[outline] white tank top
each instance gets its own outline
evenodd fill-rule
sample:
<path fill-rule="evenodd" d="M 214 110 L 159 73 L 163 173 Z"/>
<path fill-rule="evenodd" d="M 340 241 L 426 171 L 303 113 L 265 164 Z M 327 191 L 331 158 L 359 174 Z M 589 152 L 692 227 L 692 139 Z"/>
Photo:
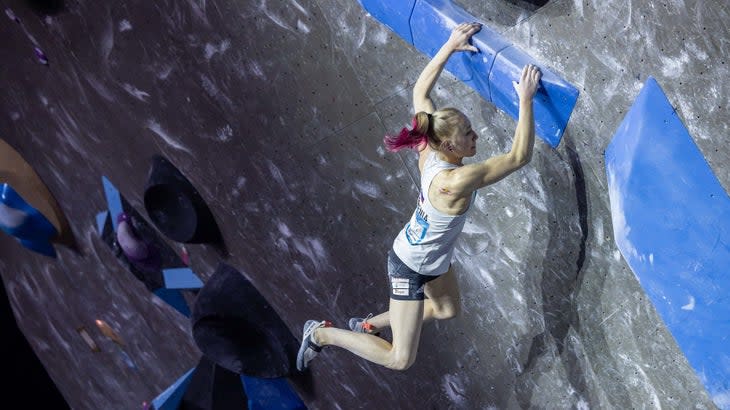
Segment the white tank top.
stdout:
<path fill-rule="evenodd" d="M 429 188 L 435 176 L 443 170 L 458 168 L 459 166 L 438 159 L 436 152 L 432 151 L 426 159 L 421 178 L 421 187 L 416 208 L 410 220 L 395 238 L 393 245 L 393 251 L 409 268 L 421 274 L 435 276 L 446 273 L 449 268 L 453 253 L 455 243 L 464 226 L 468 209 L 462 215 L 449 215 L 434 208 L 428 197 Z"/>

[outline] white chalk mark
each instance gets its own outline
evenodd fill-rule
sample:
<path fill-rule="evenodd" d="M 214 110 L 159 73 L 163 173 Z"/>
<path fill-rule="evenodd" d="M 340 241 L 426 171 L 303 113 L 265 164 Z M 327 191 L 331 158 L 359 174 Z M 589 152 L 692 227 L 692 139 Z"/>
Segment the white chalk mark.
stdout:
<path fill-rule="evenodd" d="M 682 310 L 693 311 L 695 307 L 696 301 L 694 297 L 690 295 L 689 298 L 689 302 L 685 305 L 681 307 Z"/>
<path fill-rule="evenodd" d="M 618 308 L 615 310 L 601 321 L 599 324 L 599 326 L 603 325 L 604 321 L 605 322 L 613 316 L 622 309 L 620 308 Z"/>
<path fill-rule="evenodd" d="M 219 91 L 218 87 L 214 84 L 212 80 L 203 74 L 201 74 L 201 84 L 208 94 L 213 97 L 218 95 Z"/>
<path fill-rule="evenodd" d="M 730 390 L 726 391 L 722 391 L 718 393 L 713 394 L 712 399 L 714 403 L 722 409 L 729 408 L 730 408 Z"/>
<path fill-rule="evenodd" d="M 161 125 L 151 118 L 146 124 L 146 128 L 150 130 L 159 136 L 166 143 L 173 148 L 179 150 L 184 151 L 192 155 L 192 151 L 184 145 L 180 143 L 174 138 L 169 135 L 161 126 Z"/>
<path fill-rule="evenodd" d="M 129 21 L 125 19 L 119 22 L 118 29 L 121 32 L 132 30 L 133 27 Z"/>
<path fill-rule="evenodd" d="M 618 356 L 635 369 L 635 374 L 639 377 L 631 377 L 627 380 L 628 384 L 638 387 L 643 387 L 646 393 L 649 397 L 649 403 L 656 409 L 661 409 L 660 401 L 656 391 L 650 382 L 651 380 L 647 375 L 640 365 L 636 363 L 623 354 L 619 354 Z M 645 400 L 645 406 L 647 404 Z"/>
<path fill-rule="evenodd" d="M 277 226 L 279 231 L 283 236 L 288 238 L 292 236 L 292 234 L 290 228 L 283 222 L 278 222 Z"/>
<path fill-rule="evenodd" d="M 629 238 L 631 228 L 627 222 L 624 209 L 623 193 L 626 189 L 619 184 L 619 179 L 616 174 L 614 164 L 609 164 L 607 169 L 609 184 L 609 194 L 611 211 L 614 234 L 615 239 L 625 257 L 629 258 L 638 259 L 639 255 L 637 250 Z M 625 170 L 622 166 L 621 171 L 625 175 L 629 175 L 630 171 L 630 164 L 629 170 Z"/>
<path fill-rule="evenodd" d="M 223 142 L 227 142 L 231 139 L 233 135 L 233 131 L 230 125 L 226 123 L 226 125 L 222 127 L 217 129 L 216 135 L 219 141 Z"/>
<path fill-rule="evenodd" d="M 308 34 L 311 30 L 306 24 L 299 19 L 297 21 L 297 29 L 302 32 L 306 34 Z"/>
<path fill-rule="evenodd" d="M 224 104 L 229 106 L 233 104 L 233 103 L 223 91 L 222 93 L 215 83 L 210 78 L 205 75 L 200 73 L 201 84 L 206 91 L 211 97 L 215 97 L 218 99 L 222 99 Z"/>
<path fill-rule="evenodd" d="M 360 25 L 358 38 L 357 47 L 355 47 L 359 49 L 364 44 L 366 36 L 366 25 L 364 20 L 362 20 Z"/>
<path fill-rule="evenodd" d="M 301 240 L 298 238 L 294 238 L 294 247 L 303 255 L 307 257 L 314 266 L 317 273 L 322 273 L 329 264 L 329 258 L 321 240 L 317 238 L 306 237 Z"/>
<path fill-rule="evenodd" d="M 340 293 L 341 293 L 342 285 L 339 285 L 336 292 L 332 302 L 331 304 L 333 311 L 337 306 L 337 304 Z"/>
<path fill-rule="evenodd" d="M 211 60 L 212 56 L 218 53 L 222 54 L 230 48 L 230 40 L 226 39 L 221 41 L 219 45 L 212 44 L 207 42 L 204 47 L 204 53 L 206 60 Z"/>
<path fill-rule="evenodd" d="M 524 304 L 524 299 L 522 295 L 515 289 L 513 287 L 512 291 L 512 295 L 515 300 L 520 304 Z"/>
<path fill-rule="evenodd" d="M 597 218 L 593 223 L 595 235 L 596 242 L 598 246 L 602 246 L 604 243 L 605 238 L 604 237 L 604 229 L 603 220 L 599 218 Z"/>
<path fill-rule="evenodd" d="M 290 1 L 300 12 L 306 16 L 309 16 L 309 14 L 307 10 L 300 4 L 295 0 L 290 0 Z"/>
<path fill-rule="evenodd" d="M 202 21 L 207 24 L 209 24 L 206 14 L 206 0 L 188 0 L 189 5 L 190 5 L 192 10 L 197 17 Z M 199 2 L 201 4 L 195 4 Z"/>
<path fill-rule="evenodd" d="M 372 182 L 366 181 L 356 181 L 353 185 L 354 190 L 361 194 L 363 194 L 372 198 L 379 198 L 381 195 L 380 188 Z"/>
<path fill-rule="evenodd" d="M 448 374 L 443 377 L 442 382 L 442 387 L 448 396 L 452 403 L 457 404 L 463 403 L 466 398 L 464 384 L 460 377 L 450 374 Z"/>
<path fill-rule="evenodd" d="M 621 261 L 621 252 L 618 250 L 614 250 L 613 255 L 614 260 L 617 261 Z"/>
<path fill-rule="evenodd" d="M 159 72 L 157 74 L 157 78 L 162 80 L 166 79 L 173 70 L 174 67 L 172 65 L 168 65 L 170 66 L 165 67 Z"/>
<path fill-rule="evenodd" d="M 249 62 L 249 69 L 255 76 L 264 80 L 267 78 L 264 72 L 258 62 L 254 61 L 250 61 L 252 62 Z"/>
<path fill-rule="evenodd" d="M 481 277 L 486 281 L 489 287 L 493 287 L 495 286 L 495 282 L 493 278 L 486 269 L 481 269 L 483 268 L 478 267 L 479 272 Z"/>
<path fill-rule="evenodd" d="M 379 25 L 378 27 L 378 31 L 372 36 L 373 41 L 379 45 L 383 45 L 387 44 L 388 40 L 388 32 L 383 28 Z"/>
<path fill-rule="evenodd" d="M 106 86 L 103 82 L 97 80 L 94 76 L 90 75 L 86 75 L 85 78 L 91 87 L 102 97 L 108 101 L 113 101 L 116 99 L 112 93 Z"/>
<path fill-rule="evenodd" d="M 123 83 L 122 88 L 129 94 L 141 101 L 146 102 L 146 98 L 150 96 L 151 95 L 146 92 L 142 91 L 136 88 L 136 87 L 132 85 L 127 83 Z"/>
<path fill-rule="evenodd" d="M 519 263 L 520 261 L 516 254 L 510 249 L 506 247 L 502 248 L 503 253 L 513 262 L 515 263 Z"/>
<path fill-rule="evenodd" d="M 685 66 L 689 63 L 690 59 L 686 51 L 682 50 L 679 57 L 674 58 L 666 56 L 660 55 L 659 57 L 663 65 L 662 70 L 662 74 L 667 77 L 675 79 L 679 78 L 683 75 L 685 70 Z"/>
<path fill-rule="evenodd" d="M 17 209 L 6 206 L 4 203 L 0 203 L 0 224 L 12 228 L 17 227 L 21 225 L 25 219 L 27 215 L 26 213 Z"/>
<path fill-rule="evenodd" d="M 296 33 L 296 31 L 288 25 L 278 16 L 274 14 L 268 9 L 266 0 L 263 0 L 259 6 L 259 9 L 264 12 L 267 17 L 278 26 L 288 31 Z"/>

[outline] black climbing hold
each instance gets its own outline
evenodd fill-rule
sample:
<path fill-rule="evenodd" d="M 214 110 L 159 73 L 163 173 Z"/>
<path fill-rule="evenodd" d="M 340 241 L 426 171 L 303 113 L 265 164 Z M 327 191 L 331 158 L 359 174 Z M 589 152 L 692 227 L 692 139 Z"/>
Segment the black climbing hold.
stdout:
<path fill-rule="evenodd" d="M 296 356 L 299 344 L 277 313 L 260 293 L 242 274 L 232 267 L 220 262 L 214 274 L 199 291 L 191 317 L 193 337 L 200 351 L 217 364 L 235 373 L 264 378 L 284 377 L 290 374 L 295 367 Z"/>
<path fill-rule="evenodd" d="M 220 231 L 210 210 L 198 192 L 181 172 L 169 161 L 158 155 L 153 157 L 144 194 L 144 205 L 149 216 L 158 229 L 172 240 L 183 243 L 219 243 L 221 239 Z"/>

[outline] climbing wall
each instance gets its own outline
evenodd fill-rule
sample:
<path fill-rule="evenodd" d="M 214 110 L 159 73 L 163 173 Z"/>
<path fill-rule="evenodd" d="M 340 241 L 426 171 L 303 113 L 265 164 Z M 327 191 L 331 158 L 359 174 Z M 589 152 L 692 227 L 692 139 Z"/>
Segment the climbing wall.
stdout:
<path fill-rule="evenodd" d="M 350 316 L 378 313 L 387 307 L 386 252 L 416 202 L 418 176 L 414 153 L 391 154 L 382 149 L 382 135 L 410 123 L 412 85 L 429 56 L 352 0 L 228 1 L 55 1 L 58 7 L 38 9 L 33 1 L 3 0 L 0 26 L 3 91 L 0 95 L 2 137 L 33 166 L 66 213 L 80 250 L 56 246 L 56 259 L 32 252 L 7 235 L 0 235 L 0 271 L 19 326 L 72 409 L 136 408 L 152 400 L 199 363 L 201 353 L 194 342 L 189 319 L 151 292 L 124 267 L 98 234 L 96 214 L 107 208 L 101 177 L 105 176 L 144 218 L 143 191 L 153 155 L 163 155 L 185 174 L 208 204 L 221 229 L 227 252 L 205 244 L 186 245 L 191 267 L 205 283 L 222 259 L 249 278 L 297 337 L 305 319 L 328 319 L 343 327 Z M 499 183 L 480 190 L 455 254 L 463 308 L 457 319 L 425 325 L 416 365 L 404 372 L 386 370 L 337 349 L 327 349 L 312 365 L 310 374 L 290 380 L 295 390 L 311 409 L 390 408 L 708 408 L 730 406 L 728 391 L 707 392 L 615 242 L 604 151 L 650 75 L 658 81 L 724 190 L 730 181 L 726 146 L 728 94 L 728 6 L 720 0 L 648 2 L 554 0 L 545 2 L 487 0 L 453 2 L 506 42 L 580 92 L 557 144 L 538 139 L 532 163 Z M 480 137 L 475 162 L 510 149 L 516 120 L 455 74 L 445 73 L 432 93 L 436 106 L 454 106 L 466 112 Z M 94 323 L 101 318 L 125 340 L 123 346 L 106 337 Z M 93 351 L 77 329 L 84 327 L 100 349 Z M 181 244 L 168 240 L 169 247 L 182 253 Z"/>

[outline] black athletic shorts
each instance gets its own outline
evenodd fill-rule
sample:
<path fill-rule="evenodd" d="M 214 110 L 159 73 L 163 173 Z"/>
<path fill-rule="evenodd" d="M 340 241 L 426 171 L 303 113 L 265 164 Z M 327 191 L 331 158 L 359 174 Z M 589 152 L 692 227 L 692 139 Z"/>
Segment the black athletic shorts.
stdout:
<path fill-rule="evenodd" d="M 439 277 L 438 276 L 424 275 L 414 271 L 401 261 L 392 249 L 388 253 L 388 274 L 390 285 L 390 298 L 398 300 L 425 300 L 424 287 L 426 283 Z"/>

